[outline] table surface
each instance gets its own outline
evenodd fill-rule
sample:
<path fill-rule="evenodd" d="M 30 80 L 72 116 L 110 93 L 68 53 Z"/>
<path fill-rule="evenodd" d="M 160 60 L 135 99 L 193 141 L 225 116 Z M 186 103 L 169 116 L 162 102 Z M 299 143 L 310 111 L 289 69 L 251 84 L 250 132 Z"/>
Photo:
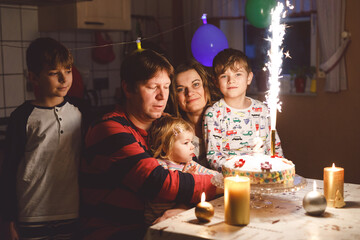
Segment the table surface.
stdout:
<path fill-rule="evenodd" d="M 246 226 L 235 226 L 229 225 L 224 222 L 224 198 L 221 197 L 211 201 L 215 209 L 215 215 L 209 223 L 201 223 L 196 219 L 194 208 L 188 210 L 178 215 L 150 227 L 146 233 L 145 240 L 162 240 L 211 239 L 232 240 L 237 239 L 290 240 L 301 240 L 305 239 L 318 240 L 327 240 L 334 239 L 339 240 L 360 239 L 360 184 L 344 183 L 344 197 L 346 206 L 342 208 L 331 208 L 327 207 L 323 215 L 315 217 L 307 214 L 302 206 L 302 200 L 306 193 L 312 191 L 314 179 L 306 179 L 308 183 L 306 187 L 295 192 L 278 193 L 269 195 L 261 195 L 266 199 L 272 201 L 272 206 L 265 208 L 251 208 L 250 215 L 250 224 Z M 315 180 L 317 185 L 317 191 L 323 192 L 323 180 Z"/>

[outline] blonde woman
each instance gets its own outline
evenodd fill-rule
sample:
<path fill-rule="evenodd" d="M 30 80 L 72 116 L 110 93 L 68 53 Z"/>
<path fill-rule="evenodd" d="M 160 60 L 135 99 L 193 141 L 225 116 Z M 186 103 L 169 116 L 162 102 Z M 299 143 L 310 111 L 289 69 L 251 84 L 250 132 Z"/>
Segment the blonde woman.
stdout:
<path fill-rule="evenodd" d="M 169 108 L 173 114 L 186 120 L 195 130 L 195 135 L 193 141 L 195 147 L 194 151 L 199 163 L 204 166 L 209 166 L 206 159 L 205 145 L 203 138 L 204 135 L 203 130 L 203 118 L 205 110 L 215 102 L 221 98 L 221 92 L 213 85 L 212 77 L 208 70 L 198 62 L 194 60 L 190 60 L 185 63 L 177 67 L 174 79 L 172 81 L 170 95 L 171 99 L 171 103 L 169 104 Z"/>

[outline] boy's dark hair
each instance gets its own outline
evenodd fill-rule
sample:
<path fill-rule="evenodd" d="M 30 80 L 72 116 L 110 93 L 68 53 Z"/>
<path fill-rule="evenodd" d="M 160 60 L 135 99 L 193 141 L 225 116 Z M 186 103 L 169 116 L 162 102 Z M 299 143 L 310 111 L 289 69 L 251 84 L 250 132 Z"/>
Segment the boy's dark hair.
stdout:
<path fill-rule="evenodd" d="M 26 54 L 26 60 L 28 71 L 39 75 L 43 68 L 47 65 L 52 68 L 55 68 L 60 65 L 66 68 L 71 68 L 73 64 L 73 58 L 71 52 L 63 45 L 59 42 L 51 38 L 45 37 L 41 37 L 43 38 L 38 38 L 32 42 L 27 49 Z"/>
<path fill-rule="evenodd" d="M 236 70 L 235 63 L 243 63 L 246 71 L 249 73 L 252 72 L 249 61 L 246 55 L 241 51 L 236 49 L 228 48 L 221 51 L 214 57 L 213 62 L 213 71 L 215 76 L 215 80 L 229 68 L 232 70 Z"/>
<path fill-rule="evenodd" d="M 125 82 L 127 86 L 129 91 L 134 92 L 136 91 L 136 87 L 141 83 L 146 81 L 154 77 L 158 72 L 163 70 L 167 72 L 170 79 L 172 79 L 174 74 L 174 69 L 170 62 L 163 56 L 154 51 L 149 49 L 146 49 L 142 51 L 136 51 L 127 56 L 123 62 L 121 66 L 121 73 L 120 71 L 121 81 Z M 123 89 L 121 87 L 121 102 L 126 101 Z"/>

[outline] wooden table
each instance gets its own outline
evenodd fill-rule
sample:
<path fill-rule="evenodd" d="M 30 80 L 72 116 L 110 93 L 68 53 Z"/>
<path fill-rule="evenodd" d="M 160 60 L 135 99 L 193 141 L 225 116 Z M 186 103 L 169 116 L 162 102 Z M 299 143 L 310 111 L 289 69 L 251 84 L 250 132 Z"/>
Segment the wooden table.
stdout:
<path fill-rule="evenodd" d="M 194 208 L 188 210 L 178 215 L 150 227 L 146 233 L 145 240 L 163 240 L 210 239 L 233 240 L 237 239 L 284 240 L 301 240 L 305 239 L 318 240 L 329 240 L 333 239 L 340 240 L 360 239 L 360 184 L 344 184 L 344 198 L 347 205 L 343 208 L 327 208 L 325 212 L 321 217 L 308 216 L 302 206 L 302 201 L 304 196 L 307 192 L 312 191 L 314 179 L 307 179 L 308 183 L 306 187 L 296 192 L 279 193 L 270 195 L 263 195 L 272 202 L 272 207 L 259 209 L 251 208 L 250 224 L 243 227 L 229 225 L 224 223 L 224 201 L 223 197 L 211 201 L 215 209 L 215 214 L 211 222 L 205 224 L 199 223 L 195 216 Z M 318 192 L 323 192 L 323 181 L 316 180 Z"/>

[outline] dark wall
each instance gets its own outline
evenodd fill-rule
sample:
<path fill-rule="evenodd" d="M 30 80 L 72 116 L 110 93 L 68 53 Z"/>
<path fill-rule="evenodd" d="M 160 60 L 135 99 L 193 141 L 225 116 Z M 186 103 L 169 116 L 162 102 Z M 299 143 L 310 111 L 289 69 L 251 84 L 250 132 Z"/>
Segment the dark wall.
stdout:
<path fill-rule="evenodd" d="M 296 172 L 301 175 L 312 178 L 323 179 L 323 168 L 329 166 L 333 163 L 345 169 L 345 182 L 360 183 L 360 109 L 360 70 L 359 66 L 360 46 L 360 29 L 358 26 L 360 22 L 360 16 L 358 12 L 360 8 L 360 1 L 354 0 L 346 0 L 346 25 L 345 29 L 351 32 L 351 42 L 346 53 L 346 67 L 348 83 L 348 90 L 337 93 L 328 93 L 324 92 L 325 79 L 319 79 L 317 82 L 317 97 L 282 96 L 281 101 L 283 102 L 282 111 L 278 116 L 277 128 L 281 138 L 285 155 L 296 164 Z"/>

